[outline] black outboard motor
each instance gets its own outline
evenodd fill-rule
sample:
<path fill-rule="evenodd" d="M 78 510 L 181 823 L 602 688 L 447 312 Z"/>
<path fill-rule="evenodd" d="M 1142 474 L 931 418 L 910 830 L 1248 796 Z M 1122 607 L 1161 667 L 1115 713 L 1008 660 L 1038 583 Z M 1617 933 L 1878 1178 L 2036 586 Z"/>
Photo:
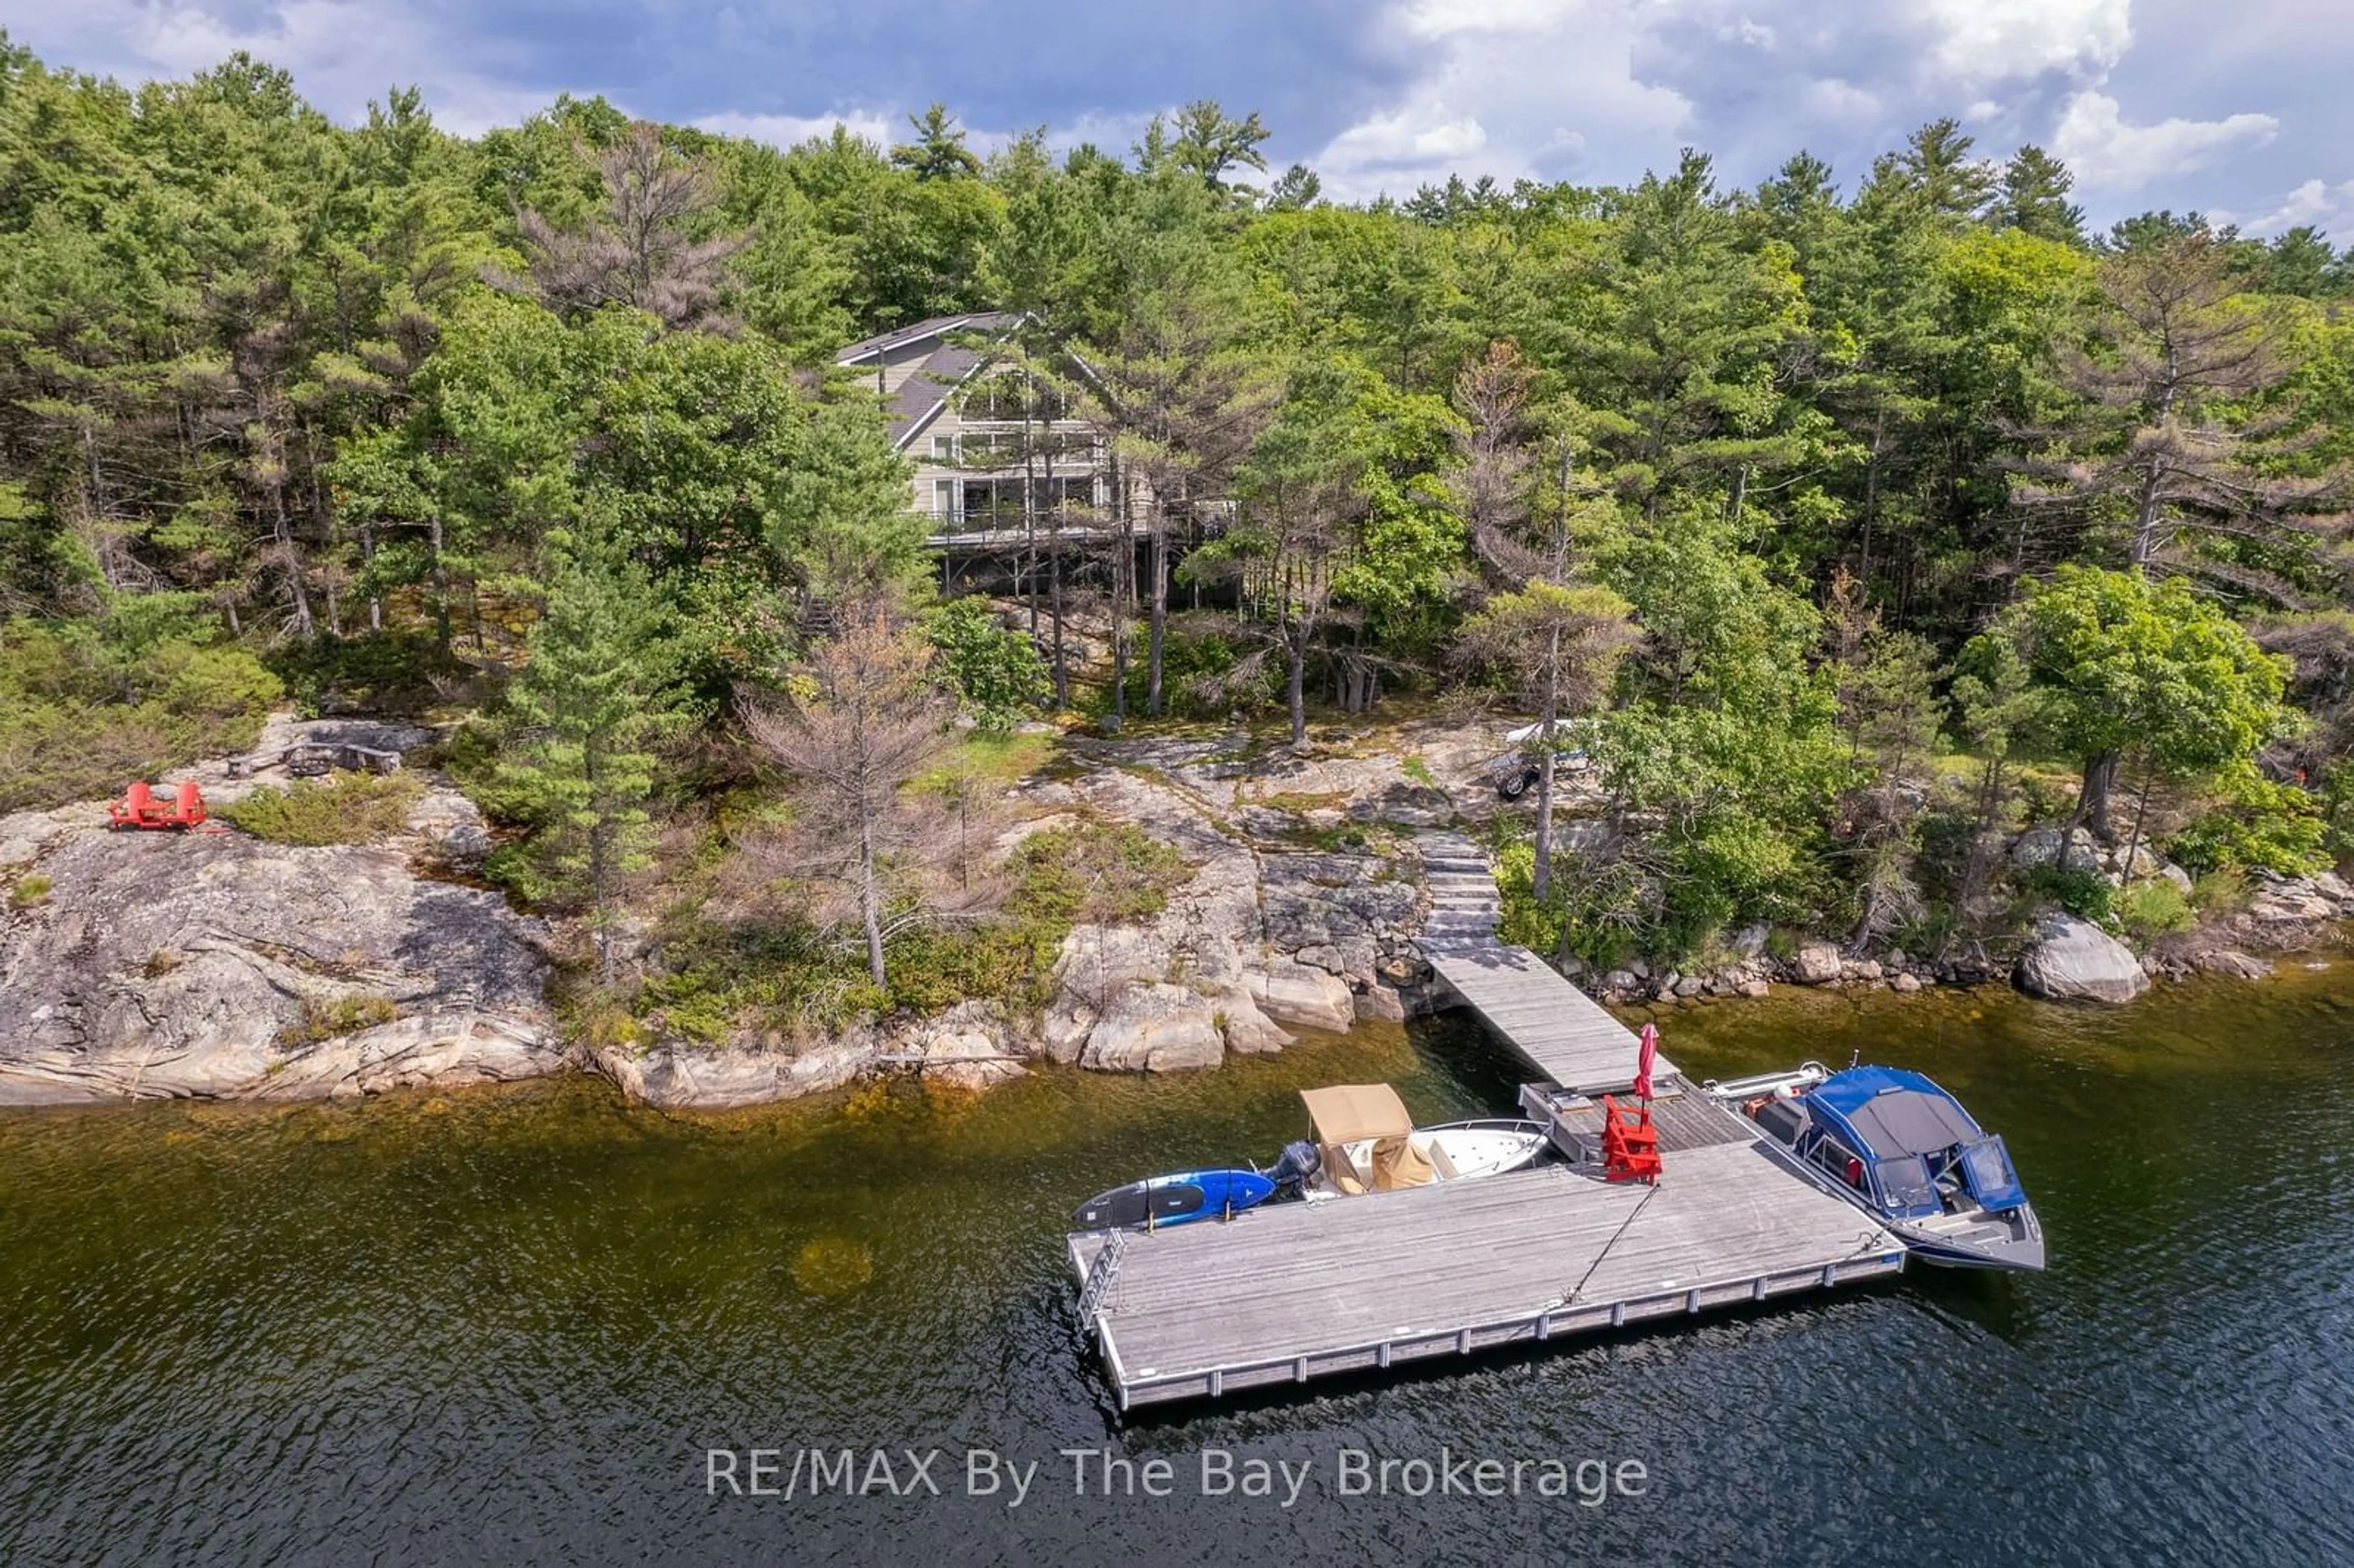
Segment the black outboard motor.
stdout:
<path fill-rule="evenodd" d="M 1320 1152 L 1313 1142 L 1303 1139 L 1287 1145 L 1275 1167 L 1267 1173 L 1279 1192 L 1288 1188 L 1299 1188 L 1316 1174 L 1320 1166 Z"/>

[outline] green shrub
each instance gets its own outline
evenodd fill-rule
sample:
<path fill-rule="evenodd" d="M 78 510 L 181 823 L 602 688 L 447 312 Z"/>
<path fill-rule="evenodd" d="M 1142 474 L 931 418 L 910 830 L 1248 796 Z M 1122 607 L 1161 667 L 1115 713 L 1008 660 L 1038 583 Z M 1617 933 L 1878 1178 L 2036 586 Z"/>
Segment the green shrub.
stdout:
<path fill-rule="evenodd" d="M 2022 869 L 2015 878 L 2026 891 L 2050 900 L 2069 913 L 2096 923 L 2108 924 L 2114 913 L 2115 891 L 2099 872 L 2078 865 L 2062 866 L 2053 863 Z"/>
<path fill-rule="evenodd" d="M 17 879 L 11 893 L 10 901 L 13 906 L 20 909 L 29 907 L 45 900 L 54 887 L 53 880 L 46 874 L 35 873 L 27 874 Z"/>
<path fill-rule="evenodd" d="M 1596 968 L 1610 969 L 1655 933 L 1645 890 L 1634 869 L 1620 861 L 1586 869 L 1571 855 L 1557 854 L 1549 895 L 1541 902 L 1533 895 L 1534 847 L 1525 839 L 1504 843 L 1495 853 L 1494 861 L 1501 906 L 1498 925 L 1500 939 L 1548 956 L 1572 955 Z"/>
<path fill-rule="evenodd" d="M 1253 715 L 1282 705 L 1285 675 L 1281 660 L 1223 633 L 1183 630 L 1172 626 L 1164 631 L 1162 665 L 1164 712 L 1179 718 L 1223 720 L 1235 711 Z M 1141 715 L 1149 692 L 1150 670 L 1144 639 L 1139 634 L 1132 649 L 1126 683 L 1130 715 Z M 1315 675 L 1310 671 L 1311 697 Z"/>
<path fill-rule="evenodd" d="M 431 706 L 437 699 L 434 676 L 466 674 L 468 667 L 442 653 L 432 636 L 423 631 L 388 631 L 340 639 L 323 637 L 285 642 L 268 652 L 264 660 L 304 717 L 362 708 L 375 714 L 414 714 Z"/>
<path fill-rule="evenodd" d="M 266 786 L 218 809 L 217 814 L 255 837 L 275 843 L 301 846 L 368 843 L 400 833 L 424 786 L 410 773 L 383 775 L 346 773 L 320 783 L 299 779 L 283 788 Z"/>
<path fill-rule="evenodd" d="M 1048 694 L 1047 675 L 1034 643 L 1027 635 L 1002 628 L 984 599 L 968 595 L 949 602 L 930 616 L 928 633 L 964 705 L 979 729 L 994 733 L 1010 730 Z"/>
<path fill-rule="evenodd" d="M 2197 922 L 2188 896 L 2171 882 L 2161 878 L 2137 883 L 2115 894 L 2112 901 L 2115 916 L 2124 933 L 2143 946 L 2163 936 L 2190 928 Z"/>
<path fill-rule="evenodd" d="M 0 812 L 114 794 L 132 779 L 154 776 L 201 757 L 239 753 L 251 746 L 270 706 L 281 694 L 279 682 L 245 649 L 216 641 L 217 634 L 201 620 L 166 606 L 126 606 L 103 620 L 61 622 L 18 620 L 0 624 Z"/>
<path fill-rule="evenodd" d="M 2267 779 L 2250 764 L 2242 764 L 2224 775 L 2221 800 L 2177 833 L 2168 846 L 2168 855 L 2196 875 L 2226 867 L 2269 871 L 2286 875 L 2308 874 L 2327 868 L 2328 828 L 2320 800 L 2298 785 Z"/>
<path fill-rule="evenodd" d="M 2192 907 L 2203 916 L 2238 910 L 2249 902 L 2251 892 L 2249 878 L 2243 873 L 2232 867 L 2200 875 L 2194 882 L 2190 899 Z"/>

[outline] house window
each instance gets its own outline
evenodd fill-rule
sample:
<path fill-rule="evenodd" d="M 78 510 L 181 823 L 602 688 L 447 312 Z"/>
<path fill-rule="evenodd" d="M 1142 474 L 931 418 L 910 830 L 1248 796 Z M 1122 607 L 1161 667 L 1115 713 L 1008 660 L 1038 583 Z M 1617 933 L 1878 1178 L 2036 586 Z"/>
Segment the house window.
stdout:
<path fill-rule="evenodd" d="M 966 409 L 967 418 L 981 420 L 1018 420 L 1022 416 L 1022 378 L 1015 374 L 993 375 L 977 383 L 967 397 Z"/>
<path fill-rule="evenodd" d="M 933 435 L 930 443 L 930 455 L 937 461 L 950 462 L 955 460 L 955 438 L 950 435 Z"/>
<path fill-rule="evenodd" d="M 958 501 L 956 482 L 949 480 L 938 480 L 933 482 L 932 514 L 945 520 L 954 518 Z"/>
<path fill-rule="evenodd" d="M 961 530 L 967 532 L 1018 531 L 1024 524 L 1023 482 L 1020 479 L 994 479 L 991 480 L 969 480 L 962 482 Z"/>

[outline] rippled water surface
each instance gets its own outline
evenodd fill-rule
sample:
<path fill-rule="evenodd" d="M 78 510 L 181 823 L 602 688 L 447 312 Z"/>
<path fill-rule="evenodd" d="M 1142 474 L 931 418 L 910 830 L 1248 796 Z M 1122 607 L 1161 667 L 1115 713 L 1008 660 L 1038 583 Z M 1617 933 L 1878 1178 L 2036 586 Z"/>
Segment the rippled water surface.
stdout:
<path fill-rule="evenodd" d="M 1299 1123 L 1294 1091 L 1315 1082 L 1391 1078 L 1422 1118 L 1510 1105 L 1511 1064 L 1460 1023 L 1304 1047 L 1204 1075 L 1144 1080 L 1047 1072 L 977 1099 L 891 1086 L 761 1113 L 679 1120 L 630 1108 L 585 1082 L 292 1109 L 190 1106 L 0 1113 L 0 1563 L 1235 1562 L 2325 1563 L 2354 1556 L 2354 969 L 2252 987 L 2172 991 L 2124 1012 L 2072 1012 L 2003 996 L 1788 1000 L 1663 1015 L 1670 1052 L 1691 1072 L 1721 1075 L 1850 1052 L 1930 1071 L 2008 1138 L 2047 1224 L 2052 1272 L 2028 1280 L 1913 1272 L 1900 1281 L 1659 1331 L 1122 1424 L 1112 1416 L 1069 1309 L 1061 1221 L 1077 1198 L 1151 1170 L 1271 1155 Z M 1442 1445 L 1483 1457 L 1640 1460 L 1649 1493 L 1608 1501 L 1336 1496 L 1340 1450 L 1435 1457 Z M 943 1499 L 707 1497 L 706 1448 L 938 1446 Z M 1200 1496 L 1200 1456 L 1211 1449 L 1317 1466 L 1298 1503 Z M 1074 1497 L 1067 1447 L 1173 1461 L 1174 1496 Z M 1041 1466 L 1024 1507 L 959 1496 L 968 1446 Z"/>

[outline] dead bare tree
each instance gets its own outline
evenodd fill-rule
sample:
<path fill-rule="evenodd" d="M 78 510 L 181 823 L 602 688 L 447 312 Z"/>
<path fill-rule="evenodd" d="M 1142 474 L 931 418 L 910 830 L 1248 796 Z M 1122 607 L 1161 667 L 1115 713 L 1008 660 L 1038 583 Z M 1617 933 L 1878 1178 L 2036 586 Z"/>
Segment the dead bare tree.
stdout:
<path fill-rule="evenodd" d="M 652 313 L 671 327 L 730 332 L 737 323 L 718 312 L 726 262 L 750 242 L 750 233 L 696 235 L 718 204 L 716 182 L 704 162 L 683 159 L 665 145 L 660 126 L 639 122 L 595 159 L 608 193 L 604 213 L 576 230 L 561 228 L 535 210 L 523 209 L 517 214 L 535 289 L 551 309 L 588 312 L 617 302 Z"/>
<path fill-rule="evenodd" d="M 953 705 L 931 675 L 931 647 L 911 629 L 896 624 L 884 608 L 869 604 L 838 613 L 836 634 L 822 644 L 790 683 L 783 704 L 748 698 L 738 704 L 744 725 L 754 740 L 797 782 L 800 803 L 792 839 L 806 868 L 847 884 L 855 894 L 872 980 L 879 988 L 886 986 L 885 878 L 893 854 L 923 838 L 923 819 L 903 797 L 903 787 L 948 747 Z"/>
<path fill-rule="evenodd" d="M 2295 582 L 2265 566 L 2264 546 L 2312 556 L 2318 542 L 2343 530 L 2337 510 L 2349 486 L 2344 473 L 2299 473 L 2294 457 L 2312 441 L 2296 429 L 2291 411 L 2264 405 L 2290 372 L 2289 320 L 2277 306 L 2251 293 L 2228 245 L 2209 234 L 2189 234 L 2152 248 L 2114 254 L 2101 264 L 2103 319 L 2096 341 L 2061 366 L 2062 380 L 2083 399 L 2081 415 L 2065 427 L 2019 432 L 2033 450 L 2011 464 L 2022 481 L 2013 488 L 2024 541 L 2031 520 L 2045 515 L 2083 529 L 2124 525 L 2126 556 L 2136 567 L 2200 576 L 2280 604 L 2296 607 L 2306 598 Z"/>

